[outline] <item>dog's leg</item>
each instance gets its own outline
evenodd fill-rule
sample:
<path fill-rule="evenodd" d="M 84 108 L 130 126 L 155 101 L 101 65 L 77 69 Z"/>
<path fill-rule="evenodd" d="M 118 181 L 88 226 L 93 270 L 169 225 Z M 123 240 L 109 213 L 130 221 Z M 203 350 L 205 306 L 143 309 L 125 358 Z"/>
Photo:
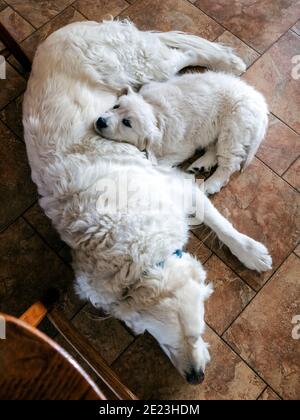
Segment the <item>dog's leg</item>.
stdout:
<path fill-rule="evenodd" d="M 197 59 L 192 65 L 206 67 L 216 70 L 233 73 L 238 75 L 246 71 L 246 66 L 242 59 L 237 56 L 232 48 L 217 43 L 211 42 L 202 38 L 193 35 L 176 32 L 167 32 L 165 33 L 159 33 L 158 35 L 161 41 L 170 48 L 175 48 L 181 51 L 194 51 L 197 55 Z"/>
<path fill-rule="evenodd" d="M 262 244 L 239 232 L 232 225 L 213 205 L 209 199 L 200 189 L 197 189 L 196 198 L 197 205 L 203 214 L 203 223 L 212 229 L 216 233 L 218 237 L 231 251 L 247 268 L 260 272 L 269 271 L 272 267 L 272 259 L 266 247 Z"/>
<path fill-rule="evenodd" d="M 201 171 L 204 170 L 205 172 L 209 172 L 213 167 L 217 165 L 216 147 L 215 143 L 207 148 L 205 154 L 194 162 L 193 163 L 188 169 L 188 172 L 196 173 Z"/>

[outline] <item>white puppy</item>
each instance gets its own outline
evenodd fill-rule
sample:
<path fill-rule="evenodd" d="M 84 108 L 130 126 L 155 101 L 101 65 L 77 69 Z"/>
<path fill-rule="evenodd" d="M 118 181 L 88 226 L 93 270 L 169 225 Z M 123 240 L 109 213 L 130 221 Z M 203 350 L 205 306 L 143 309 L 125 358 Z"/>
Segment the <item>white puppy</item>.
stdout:
<path fill-rule="evenodd" d="M 244 69 L 244 64 L 230 49 L 193 36 L 175 32 L 165 33 L 141 32 L 128 22 L 82 22 L 72 24 L 54 33 L 38 48 L 23 104 L 25 137 L 33 177 L 41 196 L 40 203 L 63 239 L 73 249 L 73 262 L 78 294 L 123 321 L 137 333 L 147 330 L 155 337 L 181 374 L 191 383 L 201 383 L 209 356 L 207 346 L 202 337 L 204 329 L 204 303 L 211 292 L 211 287 L 205 283 L 205 273 L 200 262 L 182 250 L 188 239 L 187 215 L 195 209 L 182 206 L 184 196 L 193 196 L 198 208 L 199 222 L 205 222 L 247 267 L 260 271 L 269 270 L 272 259 L 263 245 L 239 233 L 213 206 L 207 198 L 194 183 L 184 184 L 183 175 L 174 169 L 155 166 L 134 146 L 105 140 L 94 132 L 93 124 L 97 117 L 111 108 L 118 98 L 114 92 L 121 86 L 130 85 L 138 86 L 153 80 L 167 80 L 188 64 L 208 65 L 213 68 L 238 72 Z M 155 200 L 158 204 L 156 210 L 152 207 Z M 127 200 L 123 199 L 127 190 Z"/>
<path fill-rule="evenodd" d="M 208 172 L 213 166 L 218 165 L 217 171 L 205 182 L 205 189 L 208 194 L 214 194 L 227 184 L 231 175 L 249 164 L 253 158 L 265 134 L 268 122 L 268 109 L 263 96 L 247 84 L 238 78 L 225 73 L 207 72 L 203 74 L 191 74 L 178 77 L 163 83 L 151 83 L 144 86 L 138 94 L 129 89 L 127 94 L 120 98 L 114 108 L 100 117 L 96 123 L 96 129 L 103 136 L 110 139 L 128 142 L 136 146 L 141 150 L 145 149 L 160 162 L 175 165 L 192 156 L 198 148 L 205 149 L 205 154 L 191 165 L 190 171 L 197 172 L 203 169 Z"/>

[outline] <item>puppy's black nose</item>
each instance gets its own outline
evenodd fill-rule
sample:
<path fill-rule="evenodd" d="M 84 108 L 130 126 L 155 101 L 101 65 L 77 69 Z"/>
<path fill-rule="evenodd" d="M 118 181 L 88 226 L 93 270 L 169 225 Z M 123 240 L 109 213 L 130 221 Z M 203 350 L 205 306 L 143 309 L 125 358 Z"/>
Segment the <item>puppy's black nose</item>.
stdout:
<path fill-rule="evenodd" d="M 96 125 L 96 127 L 101 130 L 102 129 L 107 128 L 108 126 L 107 121 L 108 120 L 102 117 L 101 117 L 97 120 Z"/>
<path fill-rule="evenodd" d="M 204 381 L 205 377 L 205 376 L 204 372 L 200 369 L 196 371 L 194 368 L 191 371 L 186 373 L 186 379 L 189 384 L 196 385 L 200 384 Z"/>

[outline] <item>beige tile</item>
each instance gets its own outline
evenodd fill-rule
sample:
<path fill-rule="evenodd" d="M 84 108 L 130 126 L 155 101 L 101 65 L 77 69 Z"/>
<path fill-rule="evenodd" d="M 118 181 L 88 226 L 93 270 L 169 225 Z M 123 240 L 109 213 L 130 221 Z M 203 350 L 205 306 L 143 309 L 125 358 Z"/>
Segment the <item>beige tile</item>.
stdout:
<path fill-rule="evenodd" d="M 292 253 L 271 280 L 252 302 L 238 319 L 225 334 L 224 337 L 250 366 L 284 399 L 294 399 L 299 400 L 300 396 L 300 350 L 299 341 L 293 335 L 293 318 L 300 315 L 300 259 Z"/>
<path fill-rule="evenodd" d="M 293 164 L 284 175 L 283 178 L 288 182 L 295 188 L 299 191 L 300 191 L 300 158 L 298 158 L 294 164 L 293 162 Z"/>
<path fill-rule="evenodd" d="M 206 304 L 206 322 L 221 336 L 224 332 L 242 311 L 254 296 L 255 294 L 249 286 L 244 283 L 241 279 L 216 256 L 212 256 L 205 265 L 205 269 L 207 270 L 208 282 L 212 283 L 215 291 Z"/>
<path fill-rule="evenodd" d="M 13 221 L 31 205 L 33 204 L 37 196 L 36 189 L 31 180 L 30 170 L 28 165 L 25 147 L 20 140 L 16 138 L 12 132 L 0 122 L 0 142 L 1 146 L 0 151 L 0 198 L 1 202 L 0 211 L 0 230 Z"/>
<path fill-rule="evenodd" d="M 13 36 L 18 43 L 22 41 L 31 34 L 32 34 L 35 29 L 17 13 L 9 7 L 0 12 L 0 21 L 9 32 Z"/>
<path fill-rule="evenodd" d="M 300 73 L 295 61 L 295 56 L 299 56 L 300 46 L 300 37 L 290 30 L 248 70 L 244 76 L 246 80 L 264 94 L 266 98 L 272 113 L 293 129 L 300 134 L 300 118 L 299 114 L 300 104 L 300 82 L 299 84 Z"/>
<path fill-rule="evenodd" d="M 247 66 L 247 68 L 255 62 L 260 56 L 256 51 L 251 48 L 246 44 L 238 38 L 231 33 L 227 31 L 225 31 L 222 35 L 218 37 L 217 42 L 219 42 L 229 46 L 233 48 L 237 54 L 239 56 L 243 59 Z"/>
<path fill-rule="evenodd" d="M 256 399 L 261 393 L 265 386 L 252 370 L 247 367 L 222 341 L 219 337 L 210 330 L 208 330 L 205 337 L 211 347 L 212 362 L 207 370 L 205 382 L 199 386 L 192 386 L 186 383 L 173 366 L 154 340 L 148 335 L 139 337 L 113 365 L 114 369 L 124 383 L 141 399 L 160 400 L 170 399 L 175 400 L 219 400 Z"/>
<path fill-rule="evenodd" d="M 300 225 L 299 212 L 300 198 L 296 191 L 259 161 L 255 159 L 249 167 L 242 173 L 234 174 L 226 188 L 213 198 L 213 202 L 223 215 L 229 219 L 239 231 L 263 243 L 268 247 L 273 259 L 273 271 L 260 274 L 245 268 L 230 252 L 225 246 L 220 247 L 217 240 L 210 239 L 205 243 L 213 248 L 217 255 L 254 289 L 258 291 L 271 275 L 294 249 L 298 242 Z M 193 231 L 201 240 L 203 233 L 201 227 Z"/>
<path fill-rule="evenodd" d="M 14 0 L 5 0 L 10 5 L 22 16 L 28 21 L 36 28 L 38 28 L 53 18 L 61 12 L 75 0 L 72 0 Z"/>
<path fill-rule="evenodd" d="M 224 32 L 223 28 L 191 4 L 184 0 L 166 0 L 162 1 L 158 0 L 139 0 L 123 13 L 121 17 L 129 17 L 141 30 L 157 30 L 166 31 L 175 30 L 186 31 L 201 36 L 210 40 L 214 40 Z"/>
<path fill-rule="evenodd" d="M 115 17 L 128 7 L 130 5 L 124 0 L 77 0 L 73 6 L 81 13 L 86 17 L 91 20 L 99 21 L 110 18 L 111 16 Z"/>
<path fill-rule="evenodd" d="M 300 136 L 275 117 L 270 116 L 270 122 L 268 132 L 258 151 L 257 156 L 267 165 L 281 176 L 285 172 L 300 154 Z"/>
<path fill-rule="evenodd" d="M 220 0 L 210 1 L 212 0 L 199 0 L 194 4 L 210 16 L 214 18 L 231 32 L 240 38 L 253 48 L 262 53 L 293 25 L 300 16 L 300 5 L 299 0 L 264 0 L 258 1 L 240 0 L 236 1 Z"/>

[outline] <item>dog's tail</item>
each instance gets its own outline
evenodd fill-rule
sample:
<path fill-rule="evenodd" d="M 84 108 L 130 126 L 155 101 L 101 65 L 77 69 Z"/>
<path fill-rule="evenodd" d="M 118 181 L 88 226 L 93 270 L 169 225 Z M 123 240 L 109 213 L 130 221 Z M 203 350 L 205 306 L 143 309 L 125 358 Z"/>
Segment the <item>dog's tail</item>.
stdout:
<path fill-rule="evenodd" d="M 216 70 L 230 72 L 237 74 L 245 73 L 246 65 L 238 56 L 236 56 L 233 49 L 222 44 L 209 41 L 194 35 L 176 31 L 170 31 L 172 32 L 158 33 L 157 34 L 162 42 L 169 47 L 182 50 L 195 50 L 199 55 L 199 60 L 203 66 L 211 68 Z"/>

